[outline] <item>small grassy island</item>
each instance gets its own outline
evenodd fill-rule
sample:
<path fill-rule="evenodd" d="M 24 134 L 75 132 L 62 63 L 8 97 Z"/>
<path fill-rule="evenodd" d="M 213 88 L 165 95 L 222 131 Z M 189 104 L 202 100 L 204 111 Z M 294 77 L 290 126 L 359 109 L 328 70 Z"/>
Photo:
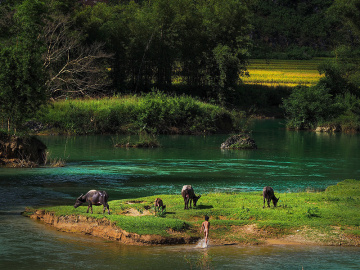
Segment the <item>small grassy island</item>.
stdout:
<path fill-rule="evenodd" d="M 152 134 L 149 134 L 145 132 L 139 132 L 139 139 L 137 140 L 132 139 L 131 136 L 125 139 L 120 140 L 120 142 L 115 143 L 114 147 L 129 148 L 155 148 L 160 147 L 160 144 L 156 136 Z"/>
<path fill-rule="evenodd" d="M 263 208 L 263 200 L 261 192 L 232 193 L 215 193 L 203 194 L 196 207 L 189 210 L 184 210 L 184 203 L 181 195 L 164 195 L 152 196 L 134 199 L 114 200 L 109 202 L 111 215 L 102 215 L 102 207 L 94 207 L 94 214 L 86 214 L 87 205 L 76 209 L 72 206 L 59 206 L 36 209 L 27 208 L 24 214 L 34 219 L 40 220 L 55 227 L 61 231 L 83 233 L 118 241 L 129 244 L 146 245 L 194 243 L 201 238 L 200 227 L 205 215 L 210 217 L 211 228 L 209 237 L 212 243 L 223 244 L 242 244 L 247 245 L 280 243 L 360 246 L 360 180 L 345 180 L 320 192 L 276 193 L 280 198 L 277 208 Z M 155 215 L 153 205 L 156 197 L 161 197 L 166 205 L 166 212 Z"/>

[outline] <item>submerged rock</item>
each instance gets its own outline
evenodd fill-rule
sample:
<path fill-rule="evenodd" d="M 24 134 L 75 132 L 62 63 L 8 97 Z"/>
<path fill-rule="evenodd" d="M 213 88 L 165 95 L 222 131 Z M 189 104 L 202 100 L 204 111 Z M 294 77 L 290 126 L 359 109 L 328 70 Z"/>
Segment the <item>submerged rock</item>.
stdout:
<path fill-rule="evenodd" d="M 11 167 L 35 167 L 46 163 L 46 149 L 47 149 L 46 145 L 36 138 L 31 136 L 26 136 L 22 137 L 16 136 L 11 136 L 4 133 L 0 133 L 0 165 Z"/>
<path fill-rule="evenodd" d="M 239 134 L 230 137 L 223 143 L 221 145 L 221 149 L 257 149 L 257 144 L 256 146 L 255 141 L 246 134 Z"/>

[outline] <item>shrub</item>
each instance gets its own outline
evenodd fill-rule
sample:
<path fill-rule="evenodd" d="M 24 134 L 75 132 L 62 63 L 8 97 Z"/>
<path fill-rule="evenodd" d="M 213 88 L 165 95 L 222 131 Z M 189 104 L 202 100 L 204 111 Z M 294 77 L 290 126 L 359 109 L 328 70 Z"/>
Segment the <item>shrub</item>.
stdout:
<path fill-rule="evenodd" d="M 314 128 L 318 124 L 329 120 L 335 115 L 335 111 L 336 107 L 329 93 L 327 88 L 324 87 L 324 85 L 319 84 L 312 87 L 300 86 L 296 87 L 293 91 L 289 98 L 283 100 L 283 104 L 282 106 L 285 110 L 288 120 L 288 125 L 290 128 L 303 129 Z"/>

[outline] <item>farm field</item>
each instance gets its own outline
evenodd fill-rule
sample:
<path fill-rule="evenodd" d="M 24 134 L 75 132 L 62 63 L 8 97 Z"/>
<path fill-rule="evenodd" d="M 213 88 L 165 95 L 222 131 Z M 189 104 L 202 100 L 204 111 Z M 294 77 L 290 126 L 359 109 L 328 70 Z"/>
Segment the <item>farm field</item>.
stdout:
<path fill-rule="evenodd" d="M 250 60 L 250 64 L 248 67 L 249 77 L 243 77 L 242 79 L 245 84 L 255 84 L 271 86 L 286 86 L 293 87 L 300 84 L 308 86 L 315 85 L 321 77 L 318 71 L 318 65 L 327 60 L 327 58 L 315 58 L 311 60 L 276 60 L 256 59 Z"/>

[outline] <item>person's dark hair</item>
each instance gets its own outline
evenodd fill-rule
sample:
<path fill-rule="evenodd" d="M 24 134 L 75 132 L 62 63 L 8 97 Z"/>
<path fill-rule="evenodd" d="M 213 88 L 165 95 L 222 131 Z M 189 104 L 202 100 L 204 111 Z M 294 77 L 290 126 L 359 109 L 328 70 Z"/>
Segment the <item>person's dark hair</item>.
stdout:
<path fill-rule="evenodd" d="M 205 219 L 207 222 L 209 219 L 209 218 L 206 214 Z"/>

